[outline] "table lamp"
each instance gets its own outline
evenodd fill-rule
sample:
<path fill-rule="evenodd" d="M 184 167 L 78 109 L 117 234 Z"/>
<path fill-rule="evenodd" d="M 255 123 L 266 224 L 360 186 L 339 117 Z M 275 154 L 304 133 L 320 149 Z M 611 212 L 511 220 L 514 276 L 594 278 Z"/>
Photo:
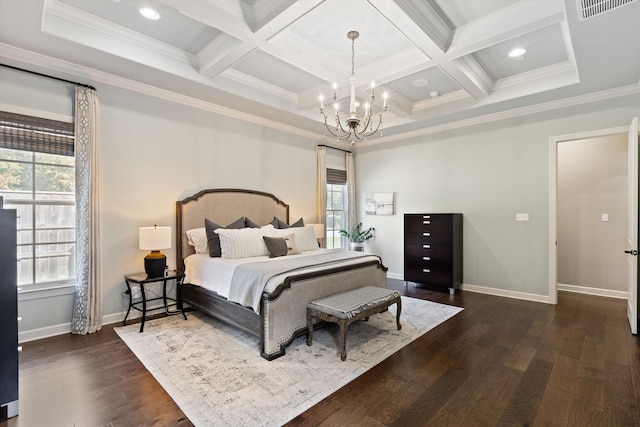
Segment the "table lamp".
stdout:
<path fill-rule="evenodd" d="M 139 249 L 152 251 L 144 257 L 145 272 L 149 277 L 163 277 L 166 264 L 166 256 L 159 251 L 165 249 L 171 248 L 171 227 L 159 227 L 155 225 L 152 227 L 139 227 Z"/>

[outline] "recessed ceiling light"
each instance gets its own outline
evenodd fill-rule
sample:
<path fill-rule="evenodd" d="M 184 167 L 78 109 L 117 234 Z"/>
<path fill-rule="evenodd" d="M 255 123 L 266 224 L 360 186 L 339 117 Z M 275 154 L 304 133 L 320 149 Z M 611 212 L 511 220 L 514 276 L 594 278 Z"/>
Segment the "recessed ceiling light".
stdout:
<path fill-rule="evenodd" d="M 417 79 L 412 82 L 412 86 L 417 87 L 424 87 L 428 85 L 430 81 L 422 78 L 418 78 L 420 79 Z"/>
<path fill-rule="evenodd" d="M 139 9 L 140 14 L 145 18 L 151 20 L 159 20 L 161 16 L 159 12 L 158 12 L 154 9 L 148 7 L 144 7 Z"/>
<path fill-rule="evenodd" d="M 509 52 L 508 56 L 512 58 L 522 59 L 527 51 L 525 48 L 515 48 Z"/>

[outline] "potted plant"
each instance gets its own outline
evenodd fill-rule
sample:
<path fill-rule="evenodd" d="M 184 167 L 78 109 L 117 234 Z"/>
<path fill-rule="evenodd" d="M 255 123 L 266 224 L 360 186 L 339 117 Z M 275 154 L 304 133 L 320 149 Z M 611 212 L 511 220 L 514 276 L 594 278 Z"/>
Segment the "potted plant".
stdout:
<path fill-rule="evenodd" d="M 364 242 L 369 239 L 373 237 L 373 232 L 376 228 L 371 227 L 365 230 L 362 229 L 362 223 L 360 222 L 355 226 L 351 232 L 344 230 L 340 230 L 339 233 L 344 236 L 349 240 L 350 244 L 350 249 L 357 251 L 363 251 L 364 247 Z"/>

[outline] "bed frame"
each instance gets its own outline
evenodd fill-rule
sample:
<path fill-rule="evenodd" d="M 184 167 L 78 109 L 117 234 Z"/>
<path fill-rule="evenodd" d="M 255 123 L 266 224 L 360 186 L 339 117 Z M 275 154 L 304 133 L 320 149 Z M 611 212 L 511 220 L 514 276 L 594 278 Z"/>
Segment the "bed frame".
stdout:
<path fill-rule="evenodd" d="M 300 335 L 306 333 L 306 307 L 309 302 L 329 295 L 367 285 L 386 287 L 386 268 L 380 261 L 372 261 L 357 265 L 335 268 L 321 272 L 290 275 L 271 294 L 263 293 L 259 316 L 250 308 L 231 302 L 212 291 L 187 283 L 180 285 L 178 291 L 178 308 L 188 304 L 224 322 L 235 326 L 259 338 L 260 355 L 270 361 L 285 354 L 285 347 Z M 176 203 L 176 238 L 177 258 L 176 263 L 178 271 L 184 271 L 184 259 L 195 251 L 187 242 L 186 230 L 203 227 L 205 217 L 219 224 L 229 224 L 244 215 L 259 224 L 268 224 L 275 216 L 289 223 L 289 206 L 271 194 L 252 190 L 234 189 L 207 189 Z"/>

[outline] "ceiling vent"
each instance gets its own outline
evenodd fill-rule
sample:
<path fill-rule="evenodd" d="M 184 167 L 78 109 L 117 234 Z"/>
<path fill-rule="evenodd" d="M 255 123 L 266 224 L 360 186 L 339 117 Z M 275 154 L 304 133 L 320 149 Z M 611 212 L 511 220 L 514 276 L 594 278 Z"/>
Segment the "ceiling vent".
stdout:
<path fill-rule="evenodd" d="M 637 0 L 576 0 L 579 14 L 581 21 L 600 15 L 631 3 L 637 2 Z"/>

